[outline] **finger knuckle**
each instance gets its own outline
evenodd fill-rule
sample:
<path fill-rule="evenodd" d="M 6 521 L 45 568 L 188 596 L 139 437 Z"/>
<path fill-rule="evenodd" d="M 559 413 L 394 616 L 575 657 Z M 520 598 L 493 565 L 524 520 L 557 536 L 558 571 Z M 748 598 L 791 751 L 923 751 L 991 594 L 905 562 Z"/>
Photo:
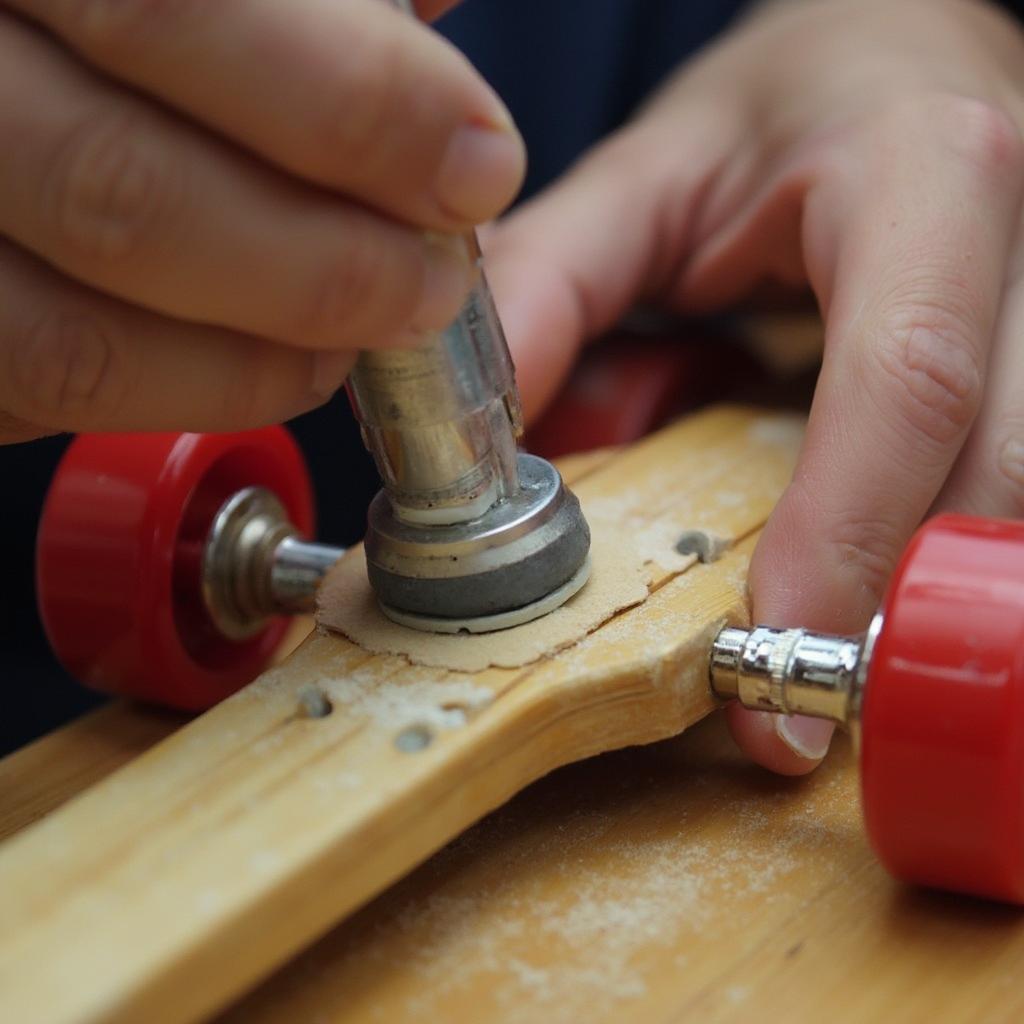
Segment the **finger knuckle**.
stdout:
<path fill-rule="evenodd" d="M 1024 167 L 1024 139 L 1020 128 L 1012 116 L 998 105 L 987 100 L 950 93 L 932 93 L 909 102 L 912 108 L 908 113 L 928 128 L 932 138 L 944 154 L 964 161 L 986 180 L 999 179 L 1009 174 L 1017 178 Z"/>
<path fill-rule="evenodd" d="M 110 324 L 86 313 L 72 310 L 60 310 L 47 313 L 29 328 L 24 337 L 12 347 L 13 360 L 12 377 L 17 392 L 28 405 L 23 414 L 35 422 L 61 427 L 72 425 L 81 414 L 88 412 L 90 420 L 103 420 L 123 403 L 130 386 L 124 349 Z"/>
<path fill-rule="evenodd" d="M 158 234 L 172 188 L 171 162 L 162 160 L 130 116 L 98 118 L 79 127 L 57 153 L 47 194 L 57 242 L 65 256 L 74 260 L 122 262 L 137 254 L 148 239 Z"/>
<path fill-rule="evenodd" d="M 1024 419 L 1006 425 L 997 440 L 996 447 L 996 466 L 1000 481 L 1012 508 L 1017 515 L 1024 515 Z"/>
<path fill-rule="evenodd" d="M 913 440 L 926 440 L 932 446 L 945 447 L 962 437 L 976 416 L 981 403 L 983 387 L 982 358 L 974 339 L 974 316 L 951 300 L 941 303 L 931 299 L 907 299 L 900 301 L 890 313 L 879 341 L 871 350 L 885 378 L 897 387 L 896 413 Z"/>
<path fill-rule="evenodd" d="M 847 515 L 840 518 L 833 527 L 832 536 L 840 573 L 853 577 L 859 587 L 867 591 L 875 605 L 880 604 L 893 569 L 901 553 L 903 541 L 898 527 L 884 518 L 859 514 L 855 517 Z"/>

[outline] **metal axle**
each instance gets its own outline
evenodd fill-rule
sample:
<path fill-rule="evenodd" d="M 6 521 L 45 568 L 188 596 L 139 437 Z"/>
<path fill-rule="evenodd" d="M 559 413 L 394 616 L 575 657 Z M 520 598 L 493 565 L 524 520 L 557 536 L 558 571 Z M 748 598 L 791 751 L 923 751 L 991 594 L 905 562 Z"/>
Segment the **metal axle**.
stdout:
<path fill-rule="evenodd" d="M 310 612 L 314 610 L 316 588 L 325 573 L 344 553 L 345 549 L 302 540 L 276 495 L 261 487 L 250 487 L 241 490 L 228 499 L 215 516 L 203 552 L 201 572 L 202 593 L 207 612 L 218 630 L 229 639 L 242 640 L 257 634 L 271 615 Z"/>
<path fill-rule="evenodd" d="M 801 629 L 782 630 L 759 626 L 749 630 L 727 627 L 720 631 L 713 644 L 710 662 L 711 690 L 721 699 L 737 699 L 747 708 L 786 714 L 799 714 L 828 719 L 850 728 L 855 728 L 860 716 L 861 701 L 875 641 L 882 627 L 882 615 L 877 614 L 863 638 L 852 638 L 817 634 Z"/>

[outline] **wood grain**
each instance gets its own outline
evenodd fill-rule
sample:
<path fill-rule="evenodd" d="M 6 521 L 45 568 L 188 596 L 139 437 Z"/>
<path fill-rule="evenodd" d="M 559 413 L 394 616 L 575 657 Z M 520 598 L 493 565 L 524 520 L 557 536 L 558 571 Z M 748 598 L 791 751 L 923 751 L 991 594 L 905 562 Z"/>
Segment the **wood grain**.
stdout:
<path fill-rule="evenodd" d="M 0 760 L 0 841 L 59 807 L 68 799 L 109 775 L 187 723 L 191 715 L 117 699 L 56 730 Z M 296 616 L 275 657 L 275 663 L 284 660 L 308 635 L 313 626 L 312 616 Z"/>
<path fill-rule="evenodd" d="M 397 658 L 370 657 L 340 637 L 314 635 L 284 664 L 5 843 L 0 850 L 0 1020 L 184 1022 L 215 1010 L 509 796 L 556 766 L 605 750 L 675 735 L 713 708 L 705 680 L 709 641 L 725 621 L 743 621 L 745 569 L 756 535 L 790 474 L 799 435 L 790 421 L 724 408 L 693 418 L 597 465 L 577 483 L 581 499 L 616 507 L 623 531 L 669 537 L 688 528 L 704 528 L 737 541 L 721 560 L 678 575 L 655 573 L 648 602 L 613 619 L 576 647 L 523 669 L 467 674 L 415 668 Z M 302 713 L 301 691 L 318 680 L 327 693 L 336 682 L 357 683 L 358 698 L 336 701 L 333 714 L 315 720 Z M 411 728 L 430 742 L 409 753 L 396 740 Z"/>
<path fill-rule="evenodd" d="M 164 710 L 114 701 L 49 734 L 0 760 L 0 840 L 22 829 L 57 808 L 72 796 L 99 781 L 169 735 L 187 721 L 187 716 Z"/>
<path fill-rule="evenodd" d="M 1019 909 L 908 889 L 886 876 L 865 842 L 860 820 L 855 759 L 848 739 L 840 736 L 824 765 L 806 780 L 775 778 L 743 761 L 717 714 L 689 729 L 684 737 L 603 755 L 553 772 L 472 828 L 237 1004 L 217 1024 L 356 1024 L 443 1021 L 461 1024 L 578 1024 L 785 1021 L 794 1024 L 885 1022 L 1013 1022 L 1024 1019 L 1024 914 Z"/>

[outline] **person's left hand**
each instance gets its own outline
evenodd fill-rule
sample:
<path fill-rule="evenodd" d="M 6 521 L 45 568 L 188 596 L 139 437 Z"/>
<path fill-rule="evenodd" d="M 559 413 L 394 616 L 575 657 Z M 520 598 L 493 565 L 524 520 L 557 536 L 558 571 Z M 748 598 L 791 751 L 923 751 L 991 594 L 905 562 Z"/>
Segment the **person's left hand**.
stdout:
<path fill-rule="evenodd" d="M 517 362 L 528 414 L 551 397 L 583 341 L 609 328 L 637 300 L 659 300 L 677 311 L 704 312 L 734 304 L 766 281 L 813 290 L 826 322 L 827 350 L 796 475 L 764 530 L 750 575 L 756 621 L 845 633 L 865 628 L 907 539 L 930 510 L 953 509 L 993 515 L 1021 515 L 1024 507 L 1024 233 L 1021 206 L 1024 177 L 1024 33 L 1008 16 L 988 4 L 963 0 L 793 0 L 767 4 L 679 73 L 630 124 L 595 149 L 555 186 L 493 229 L 487 248 L 489 274 Z M 832 727 L 826 722 L 753 713 L 734 706 L 729 713 L 734 736 L 751 758 L 777 771 L 798 775 L 813 768 L 826 752 Z"/>

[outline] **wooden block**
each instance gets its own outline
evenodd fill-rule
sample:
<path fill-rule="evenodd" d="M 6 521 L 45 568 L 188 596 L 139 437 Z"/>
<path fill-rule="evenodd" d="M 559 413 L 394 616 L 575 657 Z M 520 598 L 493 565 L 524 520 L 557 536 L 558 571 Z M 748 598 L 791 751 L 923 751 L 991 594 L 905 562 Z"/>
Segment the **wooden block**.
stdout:
<path fill-rule="evenodd" d="M 614 1024 L 623 1020 L 662 1024 L 723 1018 L 736 1021 L 821 1020 L 827 994 L 808 976 L 790 983 L 814 988 L 818 1014 L 792 1018 L 785 997 L 764 1013 L 759 995 L 765 982 L 806 951 L 792 949 L 802 939 L 812 948 L 818 941 L 801 928 L 806 909 L 831 888 L 871 871 L 870 855 L 861 837 L 849 745 L 842 741 L 824 767 L 807 780 L 780 780 L 746 763 L 727 737 L 718 715 L 674 741 L 608 754 L 555 772 L 474 827 L 235 1006 L 218 1024 L 282 1024 L 287 1021 L 354 1024 L 442 1021 L 464 1024 Z M 859 1019 L 892 1019 L 884 1012 Z"/>
<path fill-rule="evenodd" d="M 714 564 L 695 566 L 682 575 L 654 574 L 652 596 L 642 605 L 615 617 L 577 646 L 524 668 L 467 674 L 415 667 L 398 658 L 370 656 L 339 636 L 313 634 L 288 661 L 0 847 L 0 1020 L 185 1022 L 213 1012 L 526 784 L 558 766 L 600 751 L 675 735 L 714 708 L 707 687 L 707 651 L 722 623 L 745 621 L 744 573 L 756 536 L 791 473 L 800 434 L 791 421 L 738 409 L 717 409 L 677 424 L 627 451 L 597 461 L 575 484 L 582 501 L 614 507 L 623 531 L 661 531 L 669 543 L 675 529 L 701 528 L 734 539 L 734 547 Z M 318 680 L 356 679 L 355 697 L 322 719 L 302 711 L 301 692 Z"/>

